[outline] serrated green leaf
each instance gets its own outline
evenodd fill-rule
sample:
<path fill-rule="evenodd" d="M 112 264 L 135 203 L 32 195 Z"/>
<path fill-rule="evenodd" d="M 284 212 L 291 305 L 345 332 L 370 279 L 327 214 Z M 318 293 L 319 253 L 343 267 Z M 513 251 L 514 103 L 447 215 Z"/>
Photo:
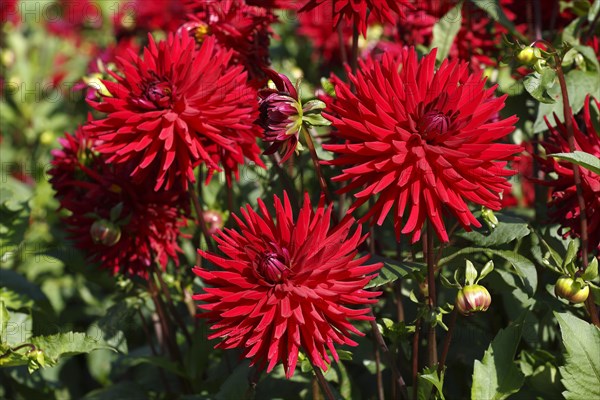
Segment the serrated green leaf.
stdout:
<path fill-rule="evenodd" d="M 565 359 L 565 365 L 560 367 L 561 380 L 566 390 L 562 393 L 566 400 L 595 399 L 600 398 L 600 329 L 570 314 L 554 312 L 559 323 L 563 342 L 566 350 Z"/>
<path fill-rule="evenodd" d="M 47 360 L 57 362 L 60 358 L 73 355 L 85 353 L 100 349 L 104 349 L 115 350 L 99 339 L 80 332 L 68 332 L 46 336 L 39 336 L 31 338 L 29 341 L 39 349 L 43 350 Z"/>
<path fill-rule="evenodd" d="M 526 221 L 520 218 L 510 216 L 497 213 L 498 223 L 494 230 L 488 233 L 485 228 L 476 229 L 470 232 L 462 231 L 456 235 L 471 242 L 477 246 L 484 247 L 493 247 L 512 242 L 523 238 L 529 235 L 531 232 Z"/>
<path fill-rule="evenodd" d="M 378 287 L 397 280 L 406 276 L 410 273 L 421 270 L 424 265 L 420 263 L 410 262 L 403 262 L 393 261 L 393 263 L 388 262 L 384 257 L 373 256 L 370 261 L 377 262 L 383 262 L 384 264 L 377 277 L 369 282 L 365 287 L 366 288 Z"/>
<path fill-rule="evenodd" d="M 574 69 L 565 74 L 565 79 L 569 96 L 569 99 L 573 114 L 577 114 L 583 108 L 587 94 L 600 99 L 600 74 L 596 71 L 583 71 Z M 556 124 L 553 114 L 557 115 L 559 121 L 564 122 L 563 107 L 563 103 L 559 85 L 554 85 L 548 92 L 553 98 L 557 100 L 554 104 L 540 104 L 534 126 L 534 133 L 538 133 L 548 129 L 544 117 L 548 117 L 548 122 L 553 128 Z"/>
<path fill-rule="evenodd" d="M 555 158 L 573 163 L 581 167 L 591 171 L 600 176 L 600 159 L 594 155 L 584 152 L 580 151 L 576 151 L 572 153 L 559 153 L 551 154 L 548 156 Z"/>
<path fill-rule="evenodd" d="M 418 379 L 417 400 L 429 400 L 431 396 L 432 391 L 434 387 L 437 389 L 436 398 L 444 400 L 443 387 L 444 376 L 442 373 L 441 379 L 438 374 L 437 368 L 433 367 L 426 367 L 422 372 L 418 374 Z"/>
<path fill-rule="evenodd" d="M 523 80 L 524 87 L 531 96 L 542 103 L 551 104 L 555 103 L 557 101 L 547 92 L 555 85 L 556 73 L 552 68 L 547 68 L 542 71 L 542 73 L 534 72 L 526 76 Z"/>
<path fill-rule="evenodd" d="M 462 1 L 458 5 L 448 11 L 438 22 L 434 24 L 433 31 L 433 37 L 430 49 L 437 48 L 436 60 L 440 61 L 444 60 L 448 55 L 457 34 L 460 29 L 462 21 L 462 13 L 461 15 Z"/>
<path fill-rule="evenodd" d="M 515 363 L 514 360 L 517 347 L 521 339 L 525 312 L 513 323 L 498 333 L 484 354 L 482 361 L 476 360 L 474 366 L 473 379 L 473 383 L 471 391 L 471 400 L 478 400 L 483 399 L 490 400 L 499 400 L 507 398 L 511 394 L 516 393 L 524 383 L 525 377 Z"/>

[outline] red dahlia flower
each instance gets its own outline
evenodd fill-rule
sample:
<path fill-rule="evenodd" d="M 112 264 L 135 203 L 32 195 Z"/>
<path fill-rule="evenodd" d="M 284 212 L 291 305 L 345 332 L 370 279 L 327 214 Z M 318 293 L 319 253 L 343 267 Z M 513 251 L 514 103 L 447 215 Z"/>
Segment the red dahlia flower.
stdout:
<path fill-rule="evenodd" d="M 442 216 L 445 212 L 455 216 L 465 229 L 481 225 L 469 210 L 467 200 L 497 211 L 501 206 L 500 193 L 509 191 L 511 186 L 505 178 L 515 173 L 504 168 L 513 155 L 522 149 L 517 145 L 494 143 L 513 131 L 516 117 L 489 123 L 490 118 L 503 107 L 505 96 L 496 99 L 493 95 L 495 87 L 485 90 L 481 73 L 470 74 L 466 63 L 444 61 L 436 73 L 435 68 L 435 50 L 418 62 L 415 49 L 406 49 L 396 61 L 386 54 L 380 63 L 370 58 L 361 62 L 356 76 L 350 75 L 350 81 L 356 86 L 356 94 L 352 93 L 350 85 L 333 76 L 337 97 L 326 117 L 331 120 L 339 138 L 346 140 L 345 144 L 324 145 L 325 149 L 339 154 L 328 164 L 344 166 L 343 173 L 333 180 L 350 182 L 341 192 L 364 188 L 355 194 L 356 200 L 349 211 L 353 211 L 378 194 L 377 200 L 362 220 L 372 218 L 380 225 L 393 207 L 394 223 L 396 235 L 412 233 L 413 243 L 419 239 L 424 221 L 429 221 L 442 241 L 449 241 Z"/>
<path fill-rule="evenodd" d="M 185 22 L 185 9 L 180 0 L 130 0 L 132 1 L 122 2 L 116 6 L 117 12 L 114 18 L 114 22 L 117 32 L 117 36 L 126 35 L 137 32 L 145 32 L 159 30 L 167 32 L 175 31 L 181 24 Z"/>
<path fill-rule="evenodd" d="M 330 228 L 331 209 L 320 204 L 314 213 L 307 194 L 303 206 L 295 222 L 286 192 L 282 203 L 278 197 L 274 197 L 276 223 L 262 201 L 258 200 L 261 215 L 250 208 L 241 209 L 242 217 L 233 216 L 239 225 L 239 231 L 226 229 L 214 237 L 225 256 L 199 251 L 201 255 L 220 269 L 213 271 L 197 268 L 193 271 L 209 285 L 203 294 L 195 295 L 193 299 L 205 302 L 198 307 L 208 311 L 201 315 L 211 320 L 214 333 L 208 337 L 224 339 L 215 347 L 228 349 L 242 347 L 244 356 L 270 371 L 281 361 L 288 378 L 293 375 L 300 348 L 314 364 L 325 370 L 330 362 L 327 348 L 338 362 L 335 344 L 357 345 L 349 337 L 351 332 L 363 336 L 349 320 L 370 320 L 368 304 L 375 303 L 380 292 L 368 292 L 363 287 L 374 277 L 373 273 L 381 268 L 381 264 L 363 265 L 368 256 L 355 259 L 357 248 L 366 236 L 362 236 L 360 227 L 350 234 L 354 220 L 348 217 L 337 227 Z"/>
<path fill-rule="evenodd" d="M 320 9 L 328 8 L 332 10 L 334 19 L 331 31 L 340 23 L 343 16 L 351 25 L 356 24 L 360 33 L 366 37 L 366 32 L 368 23 L 367 20 L 369 15 L 373 16 L 377 22 L 382 22 L 386 21 L 395 24 L 394 12 L 402 18 L 404 15 L 404 8 L 410 7 L 410 2 L 406 0 L 309 0 L 299 12 L 313 10 L 316 6 Z M 368 9 L 370 14 L 366 13 Z"/>
<path fill-rule="evenodd" d="M 70 215 L 64 218 L 69 233 L 76 246 L 86 252 L 93 262 L 99 262 L 103 268 L 110 270 L 114 274 L 120 273 L 145 277 L 155 260 L 164 268 L 170 259 L 178 265 L 178 254 L 182 252 L 176 240 L 180 235 L 179 228 L 184 225 L 183 216 L 188 203 L 187 195 L 176 191 L 152 192 L 152 186 L 145 183 L 139 184 L 131 184 L 128 173 L 116 169 L 92 150 L 92 141 L 83 129 L 78 129 L 74 136 L 69 135 L 60 140 L 62 148 L 53 152 L 52 168 L 49 173 L 52 177 L 50 181 L 56 192 L 62 208 L 70 211 Z"/>
<path fill-rule="evenodd" d="M 317 62 L 320 61 L 328 66 L 342 65 L 339 35 L 331 30 L 334 25 L 333 13 L 331 7 L 320 7 L 306 12 L 299 13 L 298 20 L 299 25 L 297 30 L 297 34 L 307 37 L 312 45 L 317 51 L 312 53 L 313 60 Z M 351 44 L 353 29 L 349 23 L 342 26 L 342 35 L 346 54 L 351 54 Z"/>
<path fill-rule="evenodd" d="M 558 179 L 545 183 L 553 188 L 549 214 L 551 219 L 561 224 L 560 232 L 563 237 L 581 237 L 580 211 L 573 174 L 573 164 L 566 162 L 560 162 L 550 156 L 545 159 L 540 159 L 542 167 L 547 173 L 552 172 L 558 174 Z M 588 250 L 591 252 L 595 250 L 600 252 L 600 176 L 584 168 L 578 167 L 580 172 L 582 192 L 585 203 L 588 227 Z M 592 121 L 589 96 L 587 97 L 583 113 L 584 127 L 579 127 L 574 117 L 573 118 L 575 149 L 600 157 L 600 131 L 596 131 Z M 567 139 L 568 135 L 565 126 L 555 114 L 556 127 L 552 127 L 548 120 L 545 120 L 549 128 L 549 136 L 542 144 L 548 154 L 570 152 Z M 595 100 L 596 105 L 600 107 L 600 102 Z"/>
<path fill-rule="evenodd" d="M 197 0 L 188 2 L 186 8 L 188 12 L 190 21 L 185 24 L 180 28 L 180 32 L 187 31 L 200 43 L 208 36 L 214 36 L 218 46 L 233 52 L 231 60 L 232 64 L 243 65 L 246 69 L 255 87 L 262 87 L 266 81 L 263 70 L 269 67 L 270 63 L 269 52 L 269 46 L 271 33 L 270 24 L 277 20 L 276 16 L 268 9 L 261 7 L 249 6 L 242 0 L 225 0 L 216 2 L 212 0 Z"/>
<path fill-rule="evenodd" d="M 178 180 L 186 189 L 189 181 L 194 182 L 193 167 L 204 162 L 211 173 L 224 167 L 229 183 L 231 172 L 237 176 L 239 164 L 243 164 L 245 156 L 261 166 L 256 138 L 261 135 L 260 128 L 253 124 L 258 116 L 256 93 L 246 82 L 246 74 L 241 66 L 233 67 L 229 64 L 231 53 L 218 50 L 212 38 L 207 39 L 198 50 L 193 39 L 186 35 L 180 36 L 169 35 L 168 40 L 156 44 L 152 38 L 142 58 L 130 52 L 130 60 L 118 59 L 123 76 L 111 73 L 117 82 L 102 81 L 112 96 L 103 96 L 102 102 L 89 102 L 95 109 L 107 114 L 106 118 L 91 123 L 88 127 L 93 137 L 100 141 L 96 149 L 107 156 L 107 162 L 120 164 L 132 161 L 137 165 L 131 175 L 137 183 L 150 179 L 155 185 L 155 190 L 172 188 Z"/>

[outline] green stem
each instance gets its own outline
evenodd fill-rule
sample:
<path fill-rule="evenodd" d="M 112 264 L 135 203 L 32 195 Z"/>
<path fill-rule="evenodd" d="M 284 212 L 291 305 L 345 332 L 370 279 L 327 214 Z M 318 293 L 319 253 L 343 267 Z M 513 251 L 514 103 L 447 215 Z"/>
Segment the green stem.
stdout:
<path fill-rule="evenodd" d="M 310 358 L 309 359 L 309 360 L 313 368 L 313 370 L 315 374 L 320 386 L 323 393 L 327 399 L 328 400 L 335 400 L 335 397 L 324 376 L 320 368 L 320 367 L 315 366 Z"/>
<path fill-rule="evenodd" d="M 426 252 L 427 268 L 428 274 L 427 278 L 428 284 L 428 302 L 430 311 L 434 311 L 436 307 L 436 296 L 435 273 L 434 235 L 434 231 L 431 224 L 427 225 L 426 239 L 427 245 Z M 437 364 L 437 348 L 436 331 L 435 326 L 431 323 L 428 333 L 428 363 L 430 367 L 432 367 Z"/>
<path fill-rule="evenodd" d="M 303 126 L 302 131 L 312 159 L 316 172 L 320 187 L 328 203 L 332 203 L 332 198 L 329 192 L 326 181 L 322 172 L 320 164 L 320 161 L 316 152 L 316 149 L 310 133 L 307 128 Z"/>

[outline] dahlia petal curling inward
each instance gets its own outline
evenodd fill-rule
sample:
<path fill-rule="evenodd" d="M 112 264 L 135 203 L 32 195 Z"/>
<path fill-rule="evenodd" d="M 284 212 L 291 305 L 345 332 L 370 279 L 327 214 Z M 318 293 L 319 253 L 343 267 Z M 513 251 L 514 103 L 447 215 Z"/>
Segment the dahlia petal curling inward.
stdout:
<path fill-rule="evenodd" d="M 561 224 L 560 233 L 565 237 L 581 237 L 581 211 L 577 197 L 577 191 L 573 174 L 573 164 L 565 161 L 558 161 L 550 156 L 544 159 L 537 157 L 543 170 L 548 173 L 554 172 L 559 178 L 544 183 L 552 188 L 552 198 L 548 215 L 552 220 Z M 600 176 L 589 170 L 578 166 L 580 172 L 582 193 L 585 204 L 588 227 L 588 252 L 596 251 L 600 257 Z M 584 105 L 583 116 L 584 126 L 580 127 L 574 117 L 573 120 L 575 149 L 600 157 L 600 132 L 593 126 L 590 105 L 590 99 L 589 94 Z M 542 144 L 548 154 L 570 152 L 566 127 L 555 114 L 556 126 L 552 126 L 546 118 L 549 131 L 548 136 Z M 593 101 L 600 107 L 600 103 L 597 99 Z"/>
<path fill-rule="evenodd" d="M 344 168 L 334 181 L 349 181 L 339 192 L 347 192 L 360 189 L 354 196 L 356 200 L 348 212 L 352 212 L 372 198 L 377 199 L 361 221 L 371 220 L 381 225 L 388 214 L 392 212 L 396 234 L 412 234 L 412 242 L 419 240 L 424 221 L 429 221 L 440 239 L 445 242 L 449 240 L 443 219 L 444 214 L 455 216 L 465 229 L 481 226 L 469 209 L 467 201 L 495 210 L 501 209 L 501 194 L 510 191 L 511 186 L 506 178 L 516 172 L 505 169 L 507 162 L 522 150 L 521 146 L 495 142 L 513 131 L 516 117 L 490 122 L 492 118 L 504 105 L 505 96 L 497 98 L 493 95 L 495 87 L 486 90 L 480 73 L 471 74 L 466 63 L 444 61 L 435 72 L 435 50 L 418 62 L 415 49 L 406 49 L 395 59 L 386 54 L 380 62 L 369 58 L 361 63 L 356 75 L 349 74 L 349 79 L 356 88 L 356 94 L 352 92 L 349 84 L 334 76 L 333 81 L 337 95 L 325 115 L 338 130 L 337 135 L 346 143 L 323 145 L 326 150 L 337 153 L 337 158 L 326 163 Z"/>
<path fill-rule="evenodd" d="M 244 163 L 245 156 L 261 166 L 256 138 L 262 133 L 254 123 L 258 116 L 256 91 L 249 86 L 242 66 L 229 66 L 231 53 L 217 49 L 213 38 L 208 38 L 197 50 L 195 41 L 188 35 L 172 35 L 157 44 L 151 36 L 142 58 L 132 53 L 129 59 L 118 59 L 121 75 L 111 73 L 116 82 L 102 81 L 111 95 L 102 97 L 102 102 L 88 102 L 97 110 L 107 114 L 106 118 L 91 122 L 87 128 L 92 136 L 100 142 L 95 149 L 107 156 L 107 162 L 120 164 L 132 161 L 138 165 L 131 173 L 135 183 L 150 179 L 155 182 L 155 190 L 172 188 L 178 180 L 185 189 L 189 182 L 195 182 L 193 168 L 201 163 L 206 165 L 210 173 L 224 168 L 229 182 L 231 173 L 237 175 L 238 165 Z"/>
<path fill-rule="evenodd" d="M 351 324 L 350 320 L 371 320 L 369 304 L 376 303 L 380 292 L 364 291 L 365 285 L 374 278 L 382 263 L 363 265 L 369 256 L 356 258 L 357 248 L 365 239 L 359 226 L 351 233 L 355 221 L 349 216 L 336 227 L 330 227 L 332 208 L 325 208 L 322 203 L 313 211 L 307 194 L 296 221 L 286 192 L 282 201 L 274 195 L 275 219 L 262 201 L 258 200 L 260 215 L 249 206 L 241 211 L 241 217 L 233 215 L 240 230 L 227 229 L 214 236 L 223 256 L 199 250 L 199 254 L 219 268 L 211 270 L 195 267 L 194 272 L 208 285 L 204 293 L 195 295 L 194 299 L 203 302 L 198 307 L 207 311 L 200 315 L 210 320 L 213 332 L 208 339 L 223 338 L 216 347 L 227 349 L 241 348 L 245 357 L 270 372 L 280 361 L 288 378 L 293 375 L 301 349 L 313 364 L 325 370 L 331 361 L 327 349 L 338 362 L 335 345 L 357 345 L 349 337 L 351 333 L 364 335 Z"/>

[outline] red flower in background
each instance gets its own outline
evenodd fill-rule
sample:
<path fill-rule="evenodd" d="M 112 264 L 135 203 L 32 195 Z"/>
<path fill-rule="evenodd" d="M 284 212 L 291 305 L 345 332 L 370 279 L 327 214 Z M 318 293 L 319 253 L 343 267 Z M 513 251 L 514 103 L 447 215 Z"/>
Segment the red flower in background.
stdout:
<path fill-rule="evenodd" d="M 184 225 L 183 216 L 188 204 L 187 195 L 175 190 L 169 191 L 153 192 L 151 184 L 132 184 L 127 173 L 106 163 L 104 159 L 93 152 L 93 141 L 83 129 L 78 129 L 74 135 L 68 135 L 60 141 L 62 148 L 53 152 L 52 168 L 49 173 L 52 177 L 50 181 L 57 194 L 62 209 L 70 210 L 70 215 L 64 218 L 70 238 L 74 241 L 77 247 L 85 251 L 93 262 L 99 262 L 102 268 L 108 269 L 114 274 L 120 273 L 145 277 L 156 259 L 163 269 L 170 259 L 178 265 L 178 253 L 182 253 L 177 243 L 177 239 L 180 235 L 179 228 Z M 110 222 L 114 217 L 118 220 Z"/>
<path fill-rule="evenodd" d="M 78 40 L 80 39 L 79 35 L 84 28 L 99 29 L 103 23 L 103 11 L 99 6 L 90 0 L 60 0 L 53 4 L 53 8 L 46 10 L 47 26 L 49 31 L 60 36 L 73 36 Z"/>
<path fill-rule="evenodd" d="M 0 26 L 5 23 L 9 21 L 15 25 L 19 23 L 20 19 L 20 14 L 17 8 L 18 0 L 5 0 L 0 8 Z"/>
<path fill-rule="evenodd" d="M 540 159 L 541 167 L 548 173 L 553 172 L 559 175 L 557 179 L 545 183 L 552 188 L 552 199 L 550 203 L 549 215 L 552 220 L 561 224 L 560 232 L 562 236 L 575 238 L 581 236 L 581 210 L 579 206 L 573 174 L 573 164 L 566 162 L 560 162 L 550 156 L 545 159 Z M 600 177 L 593 172 L 578 166 L 580 172 L 582 193 L 585 203 L 588 228 L 588 250 L 591 252 L 595 250 L 600 252 Z M 584 126 L 579 128 L 577 121 L 573 118 L 575 149 L 600 157 L 600 131 L 596 131 L 592 121 L 589 96 L 587 97 L 583 113 Z M 546 120 L 549 130 L 549 135 L 542 144 L 548 154 L 570 152 L 567 139 L 568 135 L 565 125 L 555 116 L 556 126 L 552 127 L 548 120 Z M 600 106 L 600 102 L 594 99 L 595 105 Z"/>
<path fill-rule="evenodd" d="M 262 87 L 266 81 L 263 70 L 269 67 L 270 63 L 269 52 L 269 46 L 271 33 L 270 24 L 277 20 L 274 14 L 266 8 L 249 6 L 242 0 L 225 0 L 217 2 L 212 0 L 187 1 L 186 7 L 189 21 L 180 28 L 180 32 L 188 31 L 200 44 L 208 36 L 214 36 L 219 47 L 233 51 L 231 62 L 235 65 L 244 65 L 255 87 Z"/>
<path fill-rule="evenodd" d="M 345 18 L 351 26 L 356 25 L 360 33 L 366 37 L 366 33 L 368 22 L 367 20 L 370 15 L 378 22 L 382 22 L 386 21 L 395 25 L 397 16 L 404 17 L 404 10 L 410 6 L 410 2 L 406 0 L 309 0 L 300 10 L 300 12 L 309 11 L 316 8 L 321 12 L 330 12 L 328 11 L 323 11 L 327 8 L 333 12 L 333 21 L 332 30 Z"/>
<path fill-rule="evenodd" d="M 327 164 L 344 166 L 342 174 L 334 178 L 335 181 L 350 181 L 340 192 L 363 189 L 355 194 L 356 200 L 349 211 L 353 211 L 377 195 L 377 200 L 361 220 L 374 219 L 380 226 L 393 207 L 394 224 L 397 235 L 411 233 L 413 243 L 419 239 L 424 221 L 429 221 L 442 241 L 449 241 L 442 217 L 445 212 L 454 215 L 465 229 L 481 225 L 469 210 L 468 201 L 496 210 L 501 208 L 500 194 L 511 189 L 505 177 L 515 174 L 505 168 L 507 161 L 522 150 L 521 146 L 494 142 L 503 138 L 513 130 L 516 117 L 490 123 L 490 118 L 503 107 L 505 96 L 496 99 L 493 94 L 496 87 L 485 89 L 485 82 L 480 73 L 470 74 L 466 63 L 444 61 L 436 73 L 435 68 L 435 50 L 419 62 L 413 48 L 405 50 L 397 60 L 385 55 L 380 63 L 370 59 L 361 62 L 356 76 L 350 75 L 350 81 L 356 86 L 356 94 L 352 93 L 350 85 L 333 76 L 337 97 L 326 117 L 331 120 L 339 138 L 346 140 L 345 144 L 324 145 L 325 149 L 337 153 L 338 157 Z"/>
<path fill-rule="evenodd" d="M 536 187 L 533 175 L 534 175 L 534 166 L 533 159 L 534 149 L 532 143 L 528 141 L 522 143 L 525 151 L 520 156 L 511 163 L 512 168 L 517 171 L 518 183 L 512 186 L 513 191 L 503 193 L 502 200 L 502 208 L 519 206 L 524 207 L 534 207 L 536 198 Z"/>
<path fill-rule="evenodd" d="M 231 53 L 218 50 L 212 38 L 207 39 L 198 50 L 192 37 L 169 35 L 168 39 L 156 44 L 151 36 L 143 58 L 131 53 L 128 60 L 121 59 L 118 64 L 124 76 L 110 73 L 118 82 L 102 81 L 112 96 L 102 96 L 102 102 L 89 102 L 95 109 L 107 114 L 106 118 L 91 122 L 86 129 L 100 142 L 95 149 L 107 156 L 107 162 L 120 164 L 132 162 L 136 165 L 131 174 L 135 182 L 152 181 L 156 190 L 175 187 L 177 182 L 186 190 L 189 182 L 195 182 L 193 168 L 203 162 L 211 174 L 224 168 L 229 182 L 232 173 L 237 176 L 239 164 L 243 164 L 246 157 L 261 165 L 256 138 L 261 135 L 260 127 L 253 125 L 258 116 L 256 91 L 247 85 L 243 67 L 230 66 Z"/>
<path fill-rule="evenodd" d="M 135 32 L 146 33 L 150 31 L 161 30 L 167 32 L 175 31 L 181 24 L 185 22 L 185 8 L 180 0 L 132 0 L 130 1 L 122 2 L 115 6 L 117 11 L 114 18 L 114 22 L 117 32 L 117 36 L 128 35 Z"/>
<path fill-rule="evenodd" d="M 254 6 L 258 6 L 263 8 L 272 9 L 276 9 L 295 10 L 299 8 L 299 0 L 246 0 L 245 2 L 249 5 Z"/>
<path fill-rule="evenodd" d="M 260 215 L 249 207 L 241 210 L 241 218 L 234 215 L 240 230 L 226 229 L 214 237 L 224 256 L 198 251 L 202 256 L 217 266 L 217 271 L 195 268 L 194 272 L 208 285 L 203 294 L 194 295 L 194 299 L 205 303 L 198 306 L 208 311 L 200 315 L 209 319 L 215 332 L 208 339 L 223 338 L 216 347 L 228 349 L 241 348 L 244 356 L 270 371 L 281 361 L 288 379 L 294 374 L 300 348 L 313 364 L 325 370 L 330 361 L 327 350 L 339 361 L 334 345 L 357 345 L 349 337 L 351 333 L 362 335 L 349 320 L 370 320 L 368 304 L 375 303 L 379 293 L 363 290 L 382 264 L 363 265 L 368 256 L 355 259 L 357 248 L 365 239 L 359 226 L 352 234 L 353 219 L 347 218 L 336 227 L 330 227 L 332 209 L 320 204 L 314 212 L 307 194 L 301 211 L 295 221 L 286 192 L 282 203 L 278 197 L 274 196 L 275 220 L 262 201 L 258 199 Z"/>
<path fill-rule="evenodd" d="M 317 51 L 312 53 L 313 60 L 323 62 L 327 65 L 341 65 L 342 61 L 340 49 L 340 42 L 338 32 L 331 32 L 334 25 L 334 19 L 331 7 L 319 7 L 306 12 L 299 13 L 298 18 L 299 25 L 297 29 L 297 33 L 310 39 L 312 45 Z M 347 55 L 351 53 L 351 41 L 353 29 L 350 24 L 343 24 L 342 28 L 343 44 Z"/>

